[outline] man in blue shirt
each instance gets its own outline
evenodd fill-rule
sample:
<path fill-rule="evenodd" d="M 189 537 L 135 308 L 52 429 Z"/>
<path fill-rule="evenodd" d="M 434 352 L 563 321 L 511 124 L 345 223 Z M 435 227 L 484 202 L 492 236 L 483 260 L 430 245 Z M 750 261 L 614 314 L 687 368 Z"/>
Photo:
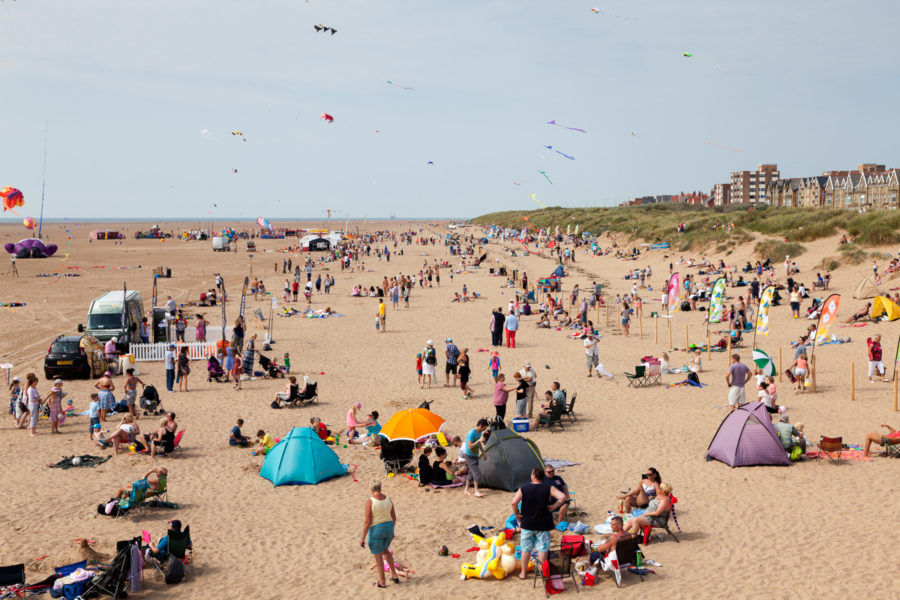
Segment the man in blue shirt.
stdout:
<path fill-rule="evenodd" d="M 505 320 L 506 348 L 515 348 L 515 340 L 516 332 L 519 326 L 519 321 L 513 310 L 511 310 Z"/>
<path fill-rule="evenodd" d="M 157 545 L 148 544 L 148 555 L 151 556 L 161 562 L 165 562 L 168 558 L 169 550 L 169 535 L 176 534 L 181 534 L 182 523 L 178 520 L 173 520 L 168 523 L 167 535 L 162 537 Z M 191 548 L 192 543 L 188 535 L 186 548 Z"/>
<path fill-rule="evenodd" d="M 446 359 L 445 374 L 446 380 L 445 387 L 451 387 L 449 376 L 451 372 L 454 376 L 453 386 L 455 387 L 458 382 L 458 359 L 460 352 L 458 348 L 453 342 L 452 338 L 449 337 L 445 339 L 447 344 L 445 349 Z"/>
<path fill-rule="evenodd" d="M 479 466 L 479 456 L 483 453 L 485 440 L 484 432 L 488 429 L 489 425 L 488 421 L 483 418 L 477 422 L 476 427 L 469 431 L 459 451 L 460 456 L 465 458 L 467 468 L 466 481 L 464 493 L 469 496 L 469 486 L 470 482 L 474 482 L 474 497 L 482 497 L 485 495 L 479 491 L 479 486 L 482 476 Z"/>

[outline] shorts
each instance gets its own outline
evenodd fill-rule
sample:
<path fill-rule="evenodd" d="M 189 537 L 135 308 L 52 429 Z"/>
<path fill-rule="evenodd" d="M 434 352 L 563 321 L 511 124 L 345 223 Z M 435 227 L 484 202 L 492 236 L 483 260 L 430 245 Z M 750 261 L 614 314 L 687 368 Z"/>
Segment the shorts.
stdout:
<path fill-rule="evenodd" d="M 464 391 L 465 391 L 468 385 L 468 379 L 464 379 L 460 378 L 460 389 Z"/>
<path fill-rule="evenodd" d="M 588 369 L 592 369 L 596 367 L 599 363 L 599 357 L 595 353 L 590 355 L 586 355 L 586 365 Z"/>
<path fill-rule="evenodd" d="M 468 469 L 466 478 L 468 482 L 473 482 L 480 483 L 482 479 L 482 475 L 479 464 L 479 459 L 466 453 L 465 458 L 465 462 Z"/>
<path fill-rule="evenodd" d="M 745 404 L 746 402 L 745 388 L 742 386 L 736 386 L 732 385 L 729 390 L 728 402 L 730 406 L 739 406 Z"/>
<path fill-rule="evenodd" d="M 136 390 L 126 390 L 124 395 L 124 399 L 126 403 L 129 407 L 133 407 L 135 405 L 135 401 L 137 396 Z"/>
<path fill-rule="evenodd" d="M 381 522 L 370 527 L 368 533 L 368 540 L 369 550 L 372 555 L 380 554 L 388 550 L 394 536 L 394 525 L 393 521 Z"/>
<path fill-rule="evenodd" d="M 800 377 L 801 376 L 806 376 L 807 374 L 807 370 L 803 368 L 796 367 L 794 371 L 795 375 L 796 376 Z"/>
<path fill-rule="evenodd" d="M 520 543 L 522 551 L 522 555 L 525 556 L 531 553 L 532 549 L 540 553 L 545 553 L 549 551 L 550 541 L 549 531 L 535 531 L 522 528 Z"/>
<path fill-rule="evenodd" d="M 418 369 L 416 370 L 417 374 L 417 375 L 421 375 L 423 374 L 423 370 L 422 369 Z"/>
<path fill-rule="evenodd" d="M 629 319 L 622 319 L 621 321 L 621 325 L 626 326 L 629 324 Z"/>
<path fill-rule="evenodd" d="M 800 303 L 798 302 L 790 302 L 790 307 L 792 311 L 799 311 L 800 307 Z"/>
<path fill-rule="evenodd" d="M 445 373 L 448 374 L 457 374 L 458 369 L 458 365 L 454 364 L 446 363 L 445 368 Z"/>
<path fill-rule="evenodd" d="M 89 432 L 92 432 L 91 433 L 95 430 L 100 430 L 101 428 L 99 417 L 92 417 L 90 419 Z"/>

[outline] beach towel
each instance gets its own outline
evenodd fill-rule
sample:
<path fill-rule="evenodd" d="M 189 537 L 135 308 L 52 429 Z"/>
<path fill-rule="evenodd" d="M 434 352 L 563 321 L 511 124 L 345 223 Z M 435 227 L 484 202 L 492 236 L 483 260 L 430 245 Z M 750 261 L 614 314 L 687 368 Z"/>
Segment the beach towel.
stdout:
<path fill-rule="evenodd" d="M 545 466 L 550 466 L 556 469 L 562 469 L 567 467 L 579 465 L 580 463 L 570 461 L 564 459 L 544 458 L 543 461 Z"/>
<path fill-rule="evenodd" d="M 80 456 L 63 457 L 63 459 L 55 464 L 49 465 L 52 468 L 57 468 L 66 469 L 76 467 L 95 467 L 111 459 L 111 456 L 102 456 L 82 455 Z M 76 458 L 79 459 L 78 464 L 74 464 L 72 460 Z"/>
<path fill-rule="evenodd" d="M 454 481 L 443 485 L 439 485 L 432 483 L 430 484 L 432 488 L 438 489 L 458 487 L 464 485 L 465 481 Z"/>

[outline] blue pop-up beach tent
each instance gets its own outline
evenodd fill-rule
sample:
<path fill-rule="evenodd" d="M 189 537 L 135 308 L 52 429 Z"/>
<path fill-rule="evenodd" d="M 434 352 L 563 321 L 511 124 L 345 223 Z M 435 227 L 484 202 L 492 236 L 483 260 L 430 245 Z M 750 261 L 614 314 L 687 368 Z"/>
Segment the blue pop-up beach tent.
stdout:
<path fill-rule="evenodd" d="M 288 435 L 269 450 L 260 472 L 261 476 L 271 481 L 276 486 L 285 485 L 316 484 L 324 480 L 339 476 L 346 475 L 347 471 L 337 455 L 310 427 L 293 428 Z"/>

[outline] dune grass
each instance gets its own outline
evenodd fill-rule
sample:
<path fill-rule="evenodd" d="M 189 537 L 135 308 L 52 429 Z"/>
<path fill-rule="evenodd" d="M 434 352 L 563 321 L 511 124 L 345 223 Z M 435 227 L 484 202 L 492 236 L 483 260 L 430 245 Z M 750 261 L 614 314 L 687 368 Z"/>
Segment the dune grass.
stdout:
<path fill-rule="evenodd" d="M 757 243 L 754 249 L 756 255 L 765 260 L 769 260 L 776 264 L 784 260 L 784 256 L 796 257 L 804 253 L 807 248 L 796 242 L 787 242 L 775 240 L 766 240 Z"/>

